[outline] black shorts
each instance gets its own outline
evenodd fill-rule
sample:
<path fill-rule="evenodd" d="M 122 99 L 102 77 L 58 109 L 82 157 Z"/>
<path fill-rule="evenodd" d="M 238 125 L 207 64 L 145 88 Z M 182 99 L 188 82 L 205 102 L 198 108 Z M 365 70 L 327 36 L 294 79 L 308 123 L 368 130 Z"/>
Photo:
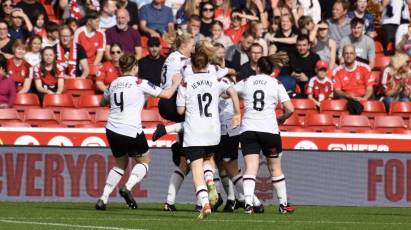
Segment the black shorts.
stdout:
<path fill-rule="evenodd" d="M 238 159 L 238 154 L 240 138 L 240 135 L 232 136 L 226 135 L 222 135 L 220 141 L 219 145 L 217 146 L 216 153 L 216 158 L 223 161 L 227 162 Z"/>
<path fill-rule="evenodd" d="M 240 139 L 241 147 L 243 155 L 254 154 L 259 154 L 261 150 L 264 156 L 271 158 L 276 158 L 281 156 L 282 150 L 282 146 L 281 137 L 279 134 L 275 134 L 263 132 L 249 131 L 245 131 L 247 132 L 242 133 Z"/>
<path fill-rule="evenodd" d="M 158 105 L 159 112 L 162 118 L 170 121 L 177 122 L 177 123 L 182 122 L 185 120 L 185 116 L 183 115 L 178 114 L 177 109 L 176 103 L 177 93 L 176 93 L 169 99 L 160 99 Z"/>
<path fill-rule="evenodd" d="M 106 136 L 112 152 L 114 157 L 118 158 L 128 154 L 129 157 L 139 157 L 148 152 L 149 148 L 144 132 L 138 135 L 134 138 L 127 136 L 119 134 L 108 129 L 106 129 Z"/>
<path fill-rule="evenodd" d="M 217 146 L 193 146 L 189 147 L 184 147 L 184 152 L 190 162 L 192 162 L 199 159 L 210 157 L 215 153 L 216 147 Z"/>

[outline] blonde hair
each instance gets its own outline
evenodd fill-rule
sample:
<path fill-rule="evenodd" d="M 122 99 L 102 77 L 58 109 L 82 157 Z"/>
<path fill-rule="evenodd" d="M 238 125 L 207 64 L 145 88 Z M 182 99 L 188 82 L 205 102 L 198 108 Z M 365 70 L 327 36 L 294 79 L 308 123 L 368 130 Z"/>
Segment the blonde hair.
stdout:
<path fill-rule="evenodd" d="M 268 57 L 270 61 L 274 66 L 274 68 L 281 68 L 288 65 L 289 61 L 289 57 L 287 53 L 284 51 L 279 51 L 279 52 L 269 55 Z"/>
<path fill-rule="evenodd" d="M 173 49 L 177 50 L 178 49 L 184 44 L 191 40 L 192 38 L 194 41 L 194 36 L 191 34 L 185 31 L 179 30 L 176 31 L 176 30 L 169 28 L 168 32 L 163 35 L 164 40 L 168 43 L 171 44 L 172 44 Z"/>
<path fill-rule="evenodd" d="M 201 12 L 199 12 L 199 8 L 200 7 L 196 6 L 196 1 L 194 0 L 186 0 L 183 5 L 184 12 L 186 13 L 187 17 L 190 17 L 192 15 L 197 15 Z"/>

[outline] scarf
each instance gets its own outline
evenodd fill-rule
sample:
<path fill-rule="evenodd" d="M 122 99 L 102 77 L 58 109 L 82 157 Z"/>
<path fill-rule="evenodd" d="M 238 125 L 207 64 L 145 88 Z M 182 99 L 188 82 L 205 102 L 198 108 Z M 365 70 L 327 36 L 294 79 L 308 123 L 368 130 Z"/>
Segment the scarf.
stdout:
<path fill-rule="evenodd" d="M 70 17 L 74 18 L 78 20 L 81 18 L 81 15 L 79 6 L 77 2 L 77 0 L 71 0 L 70 9 Z"/>
<path fill-rule="evenodd" d="M 76 78 L 77 60 L 77 45 L 74 43 L 72 43 L 71 47 L 70 47 L 68 55 L 65 55 L 64 49 L 59 42 L 57 45 L 57 69 L 61 72 L 65 73 L 67 75 L 72 78 Z"/>

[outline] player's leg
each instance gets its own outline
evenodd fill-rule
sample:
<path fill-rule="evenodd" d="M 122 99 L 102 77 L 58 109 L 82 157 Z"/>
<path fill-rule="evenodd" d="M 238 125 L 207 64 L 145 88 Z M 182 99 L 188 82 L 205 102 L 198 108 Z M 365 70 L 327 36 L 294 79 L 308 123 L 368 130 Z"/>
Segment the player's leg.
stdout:
<path fill-rule="evenodd" d="M 215 162 L 212 156 L 209 156 L 204 159 L 203 163 L 203 167 L 204 179 L 206 183 L 208 191 L 208 194 L 211 206 L 215 206 L 217 204 L 218 200 L 218 194 L 216 186 L 214 182 L 214 174 L 216 166 Z"/>
<path fill-rule="evenodd" d="M 153 134 L 152 139 L 154 141 L 158 140 L 159 139 L 163 136 L 169 133 L 179 133 L 183 131 L 183 123 L 181 122 L 179 123 L 177 123 L 169 125 L 166 126 L 162 124 L 158 124 Z"/>
<path fill-rule="evenodd" d="M 179 162 L 174 162 L 175 164 L 178 163 L 176 170 L 174 171 L 170 177 L 168 191 L 167 195 L 166 202 L 164 205 L 164 211 L 176 211 L 175 203 L 176 197 L 181 186 L 185 178 L 189 171 L 189 166 L 185 157 L 184 156 L 180 156 L 180 158 Z"/>

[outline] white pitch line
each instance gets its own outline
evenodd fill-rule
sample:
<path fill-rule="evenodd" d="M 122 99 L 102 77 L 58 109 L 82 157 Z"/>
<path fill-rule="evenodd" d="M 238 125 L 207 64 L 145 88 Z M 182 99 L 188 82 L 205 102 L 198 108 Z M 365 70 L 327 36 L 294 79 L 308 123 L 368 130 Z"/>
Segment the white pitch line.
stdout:
<path fill-rule="evenodd" d="M 370 222 L 348 221 L 325 221 L 320 220 L 316 221 L 306 220 L 255 220 L 233 219 L 207 219 L 201 221 L 212 222 L 224 222 L 247 223 L 288 223 L 292 222 L 296 223 L 317 224 L 337 224 L 360 225 L 411 225 L 411 223 L 401 222 Z M 31 218 L 21 217 L 2 217 L 11 220 L 48 220 L 52 219 L 57 220 L 87 220 L 110 221 L 114 220 L 119 221 L 143 221 L 168 222 L 171 220 L 168 218 L 164 219 L 154 218 L 144 218 L 140 219 L 134 218 L 101 218 L 103 219 L 95 218 L 91 218 L 81 217 L 77 218 L 63 217 L 59 218 L 51 217 L 35 217 Z M 184 219 L 180 218 L 172 217 L 172 221 L 187 222 L 198 222 L 197 218 L 189 219 Z M 115 230 L 126 230 L 123 228 L 109 228 Z"/>
<path fill-rule="evenodd" d="M 54 223 L 40 222 L 26 221 L 12 220 L 8 220 L 0 219 L 0 222 L 18 224 L 37 225 L 56 226 L 61 227 L 80 228 L 95 229 L 114 230 L 144 230 L 142 229 L 135 229 L 116 227 L 95 226 L 87 225 L 80 225 L 68 224 Z"/>

